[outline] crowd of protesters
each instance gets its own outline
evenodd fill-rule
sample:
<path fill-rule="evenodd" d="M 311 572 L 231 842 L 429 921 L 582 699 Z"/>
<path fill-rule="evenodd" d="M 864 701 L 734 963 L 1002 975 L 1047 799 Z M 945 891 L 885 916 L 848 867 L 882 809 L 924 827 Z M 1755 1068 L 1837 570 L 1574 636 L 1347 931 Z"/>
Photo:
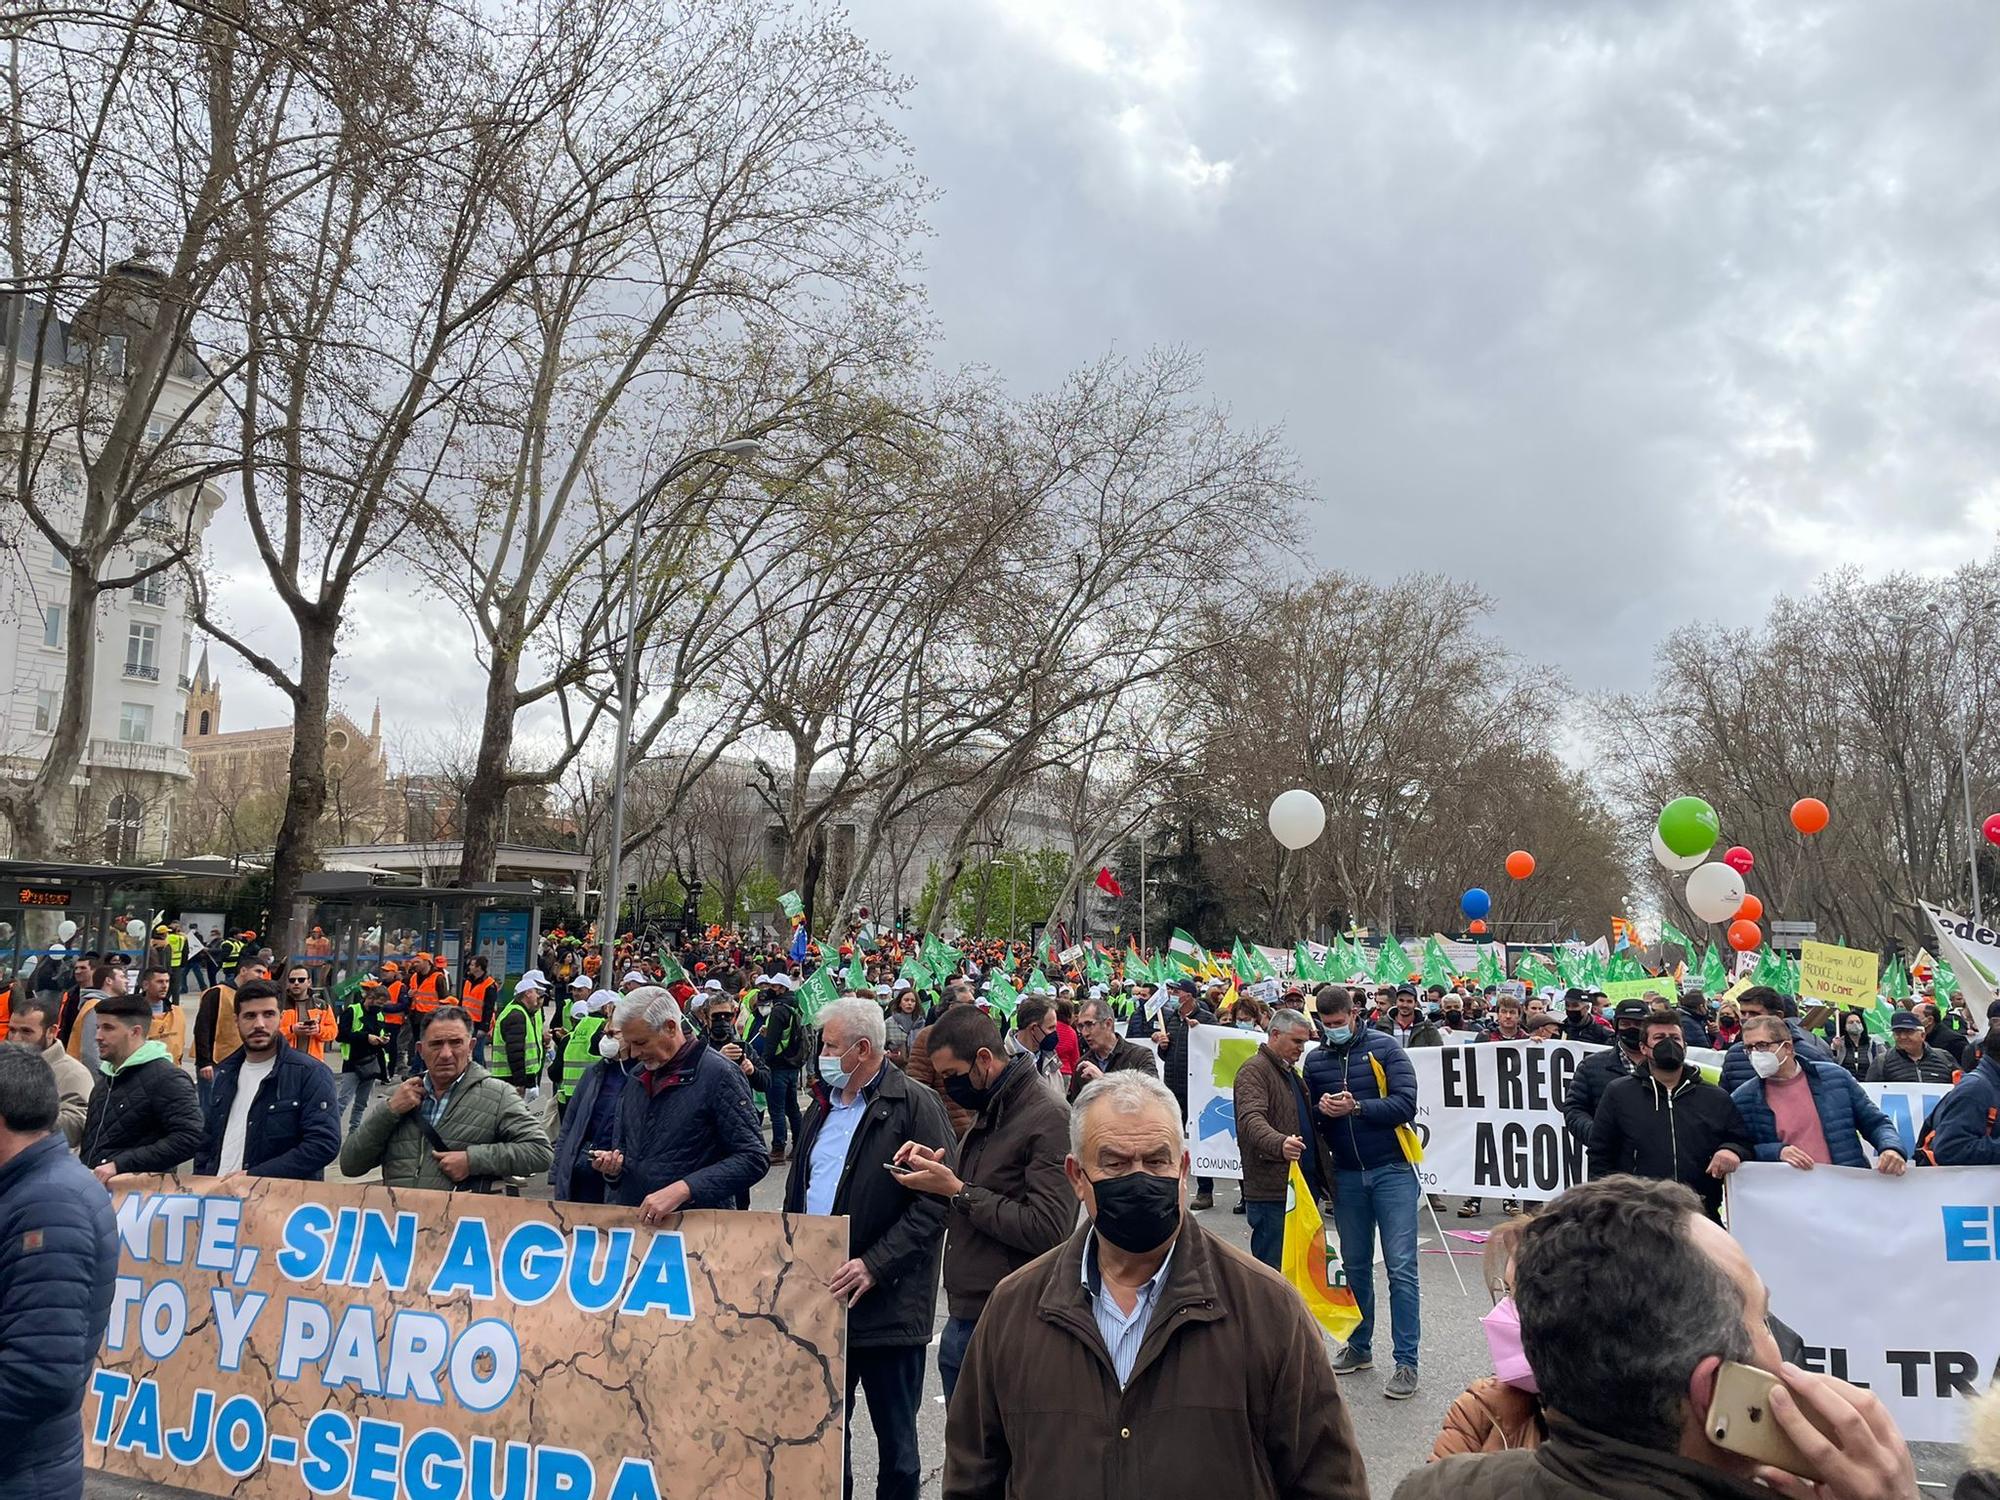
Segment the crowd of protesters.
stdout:
<path fill-rule="evenodd" d="M 1595 1043 L 1564 1103 L 1596 1178 L 1496 1235 L 1496 1374 L 1454 1402 L 1436 1455 L 1464 1454 L 1404 1482 L 1404 1494 L 1739 1494 L 1756 1470 L 1662 1414 L 1699 1411 L 1719 1357 L 1780 1367 L 1756 1278 L 1716 1222 L 1723 1179 L 1745 1160 L 1863 1166 L 1900 1174 L 1909 1155 L 1860 1082 L 1950 1082 L 1917 1149 L 1936 1164 L 2000 1164 L 2000 1003 L 1985 1019 L 1923 999 L 1892 1014 L 1886 1044 L 1853 1015 L 1801 1014 L 1794 999 L 1760 987 L 1712 999 L 1696 985 L 1610 1006 L 1600 990 L 1237 979 L 1210 962 L 1127 981 L 1111 955 L 979 942 L 963 949 L 854 929 L 833 953 L 722 932 L 617 945 L 608 973 L 584 938 L 555 934 L 512 982 L 409 943 L 360 974 L 337 976 L 324 949 L 282 962 L 247 932 L 174 949 L 163 926 L 157 964 L 89 954 L 13 988 L 0 1064 L 0 1227 L 45 1218 L 64 1254 L 61 1336 L 87 1366 L 102 1313 L 104 1183 L 146 1171 L 319 1180 L 330 1170 L 411 1190 L 521 1192 L 623 1208 L 650 1225 L 687 1210 L 748 1208 L 752 1188 L 779 1167 L 786 1211 L 845 1216 L 851 1252 L 826 1285 L 848 1308 L 848 1415 L 864 1392 L 879 1454 L 878 1495 L 916 1495 L 924 1470 L 917 1421 L 932 1338 L 947 1407 L 945 1495 L 1367 1494 L 1344 1397 L 1375 1364 L 1375 1276 L 1352 1280 L 1360 1324 L 1332 1356 L 1278 1266 L 1291 1167 L 1326 1204 L 1347 1266 L 1384 1265 L 1391 1369 L 1379 1394 L 1402 1401 L 1420 1389 L 1419 1190 L 1407 1137 L 1418 1100 L 1408 1049 L 1458 1041 Z M 1203 1228 L 1215 1184 L 1187 1174 L 1190 1027 L 1233 1026 L 1263 1039 L 1234 1086 L 1250 1256 Z M 1652 1360 L 1639 1382 L 1574 1357 L 1569 1333 L 1627 1273 L 1593 1282 L 1582 1304 L 1556 1307 L 1556 1267 L 1641 1254 L 1604 1238 L 1624 1222 L 1645 1230 L 1643 1288 L 1596 1323 L 1683 1319 L 1671 1370 Z M 1908 1494 L 1909 1455 L 1867 1392 L 1785 1368 L 1792 1413 L 1861 1412 L 1867 1437 L 1785 1421 L 1824 1460 L 1826 1496 Z M 68 1471 L 76 1404 L 60 1392 L 0 1465 L 0 1483 Z M 0 1397 L 7 1390 L 9 1328 L 38 1326 L 15 1294 L 24 1252 L 0 1245 Z M 1691 1048 L 1719 1049 L 1719 1083 L 1692 1065 Z M 194 991 L 181 978 L 205 954 L 214 973 Z"/>

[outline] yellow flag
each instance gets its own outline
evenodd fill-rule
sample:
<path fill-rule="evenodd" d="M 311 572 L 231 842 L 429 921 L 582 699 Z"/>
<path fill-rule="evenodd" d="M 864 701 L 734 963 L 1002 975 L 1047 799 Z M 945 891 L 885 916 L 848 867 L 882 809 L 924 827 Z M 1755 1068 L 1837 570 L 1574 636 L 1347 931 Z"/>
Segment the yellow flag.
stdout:
<path fill-rule="evenodd" d="M 1296 1288 L 1311 1313 L 1325 1331 L 1344 1342 L 1361 1320 L 1335 1248 L 1329 1243 L 1323 1219 L 1296 1161 L 1291 1166 L 1282 1258 L 1282 1274 Z"/>
<path fill-rule="evenodd" d="M 1236 981 L 1232 978 L 1222 1001 L 1224 1009 L 1233 1008 L 1239 1001 L 1240 997 L 1238 991 Z"/>

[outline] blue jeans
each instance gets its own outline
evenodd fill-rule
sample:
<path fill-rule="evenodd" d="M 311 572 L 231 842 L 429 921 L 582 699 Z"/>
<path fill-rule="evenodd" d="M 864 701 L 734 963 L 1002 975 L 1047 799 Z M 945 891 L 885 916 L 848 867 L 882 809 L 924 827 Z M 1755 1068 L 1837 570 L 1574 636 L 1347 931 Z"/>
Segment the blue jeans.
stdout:
<path fill-rule="evenodd" d="M 376 1079 L 370 1074 L 343 1071 L 336 1075 L 336 1111 L 341 1120 L 343 1131 L 350 1131 L 357 1127 L 366 1112 Z"/>
<path fill-rule="evenodd" d="M 1250 1251 L 1254 1259 L 1275 1270 L 1281 1270 L 1286 1203 L 1245 1201 L 1245 1213 L 1250 1231 Z"/>
<path fill-rule="evenodd" d="M 1345 1274 L 1362 1319 L 1347 1343 L 1358 1354 L 1372 1355 L 1375 1295 L 1373 1266 L 1376 1238 L 1379 1231 L 1388 1279 L 1395 1365 L 1416 1368 L 1420 1339 L 1420 1285 L 1418 1269 L 1417 1231 L 1420 1194 L 1416 1174 L 1408 1164 L 1398 1163 L 1361 1171 L 1340 1170 L 1335 1173 L 1334 1217 Z"/>
<path fill-rule="evenodd" d="M 939 1337 L 938 1354 L 938 1367 L 946 1403 L 948 1407 L 977 1320 L 950 1316 Z"/>
<path fill-rule="evenodd" d="M 788 1140 L 797 1135 L 802 1121 L 797 1092 L 799 1069 L 773 1067 L 770 1071 L 770 1084 L 767 1095 L 771 1118 L 772 1151 L 781 1153 L 787 1149 Z"/>

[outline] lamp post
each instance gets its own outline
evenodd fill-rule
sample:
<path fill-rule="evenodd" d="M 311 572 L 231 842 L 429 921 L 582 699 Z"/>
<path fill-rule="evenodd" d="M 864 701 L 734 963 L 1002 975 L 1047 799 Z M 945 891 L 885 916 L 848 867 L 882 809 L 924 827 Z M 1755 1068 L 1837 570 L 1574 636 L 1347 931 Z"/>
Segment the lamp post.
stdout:
<path fill-rule="evenodd" d="M 762 444 L 755 438 L 739 438 L 688 454 L 670 467 L 634 510 L 632 542 L 628 554 L 628 591 L 626 630 L 621 675 L 618 733 L 614 755 L 610 840 L 604 896 L 600 904 L 600 979 L 608 983 L 612 979 L 618 921 L 628 753 L 635 708 L 635 687 L 639 637 L 637 627 L 640 542 L 648 503 L 700 463 L 755 457 Z"/>
<path fill-rule="evenodd" d="M 1978 866 L 1978 843 L 1971 791 L 1964 714 L 1959 713 L 1955 702 L 1953 716 L 1958 751 L 1972 913 L 1976 925 L 1984 926 Z M 1959 634 L 1944 625 L 1942 608 L 1937 602 L 1926 604 L 1927 615 L 1944 640 L 1948 657 L 1947 668 L 1957 652 Z M 1983 615 L 1992 613 L 2000 601 L 1988 601 L 1980 611 Z"/>

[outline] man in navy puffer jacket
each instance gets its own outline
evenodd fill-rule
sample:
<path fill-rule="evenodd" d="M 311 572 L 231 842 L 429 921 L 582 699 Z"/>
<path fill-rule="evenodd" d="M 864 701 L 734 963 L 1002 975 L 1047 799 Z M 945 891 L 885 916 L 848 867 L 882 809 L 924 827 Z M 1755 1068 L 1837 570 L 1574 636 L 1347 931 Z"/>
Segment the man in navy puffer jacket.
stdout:
<path fill-rule="evenodd" d="M 19 1044 L 0 1045 L 0 1494 L 11 1500 L 80 1500 L 83 1490 L 82 1400 L 109 1318 L 118 1254 L 115 1220 L 108 1193 L 52 1131 L 58 1121 L 59 1099 L 53 1073 L 39 1054 Z"/>
<path fill-rule="evenodd" d="M 1382 1391 L 1388 1399 L 1406 1399 L 1416 1394 L 1420 1322 L 1420 1290 L 1417 1255 L 1418 1180 L 1397 1136 L 1397 1128 L 1415 1121 L 1418 1099 L 1415 1072 L 1405 1051 L 1386 1032 L 1373 1029 L 1356 1013 L 1355 1000 L 1346 989 L 1330 984 L 1315 997 L 1323 1044 L 1305 1058 L 1304 1079 L 1315 1125 L 1331 1152 L 1335 1174 L 1333 1217 L 1361 1321 L 1332 1365 L 1338 1375 L 1371 1369 L 1374 1322 L 1373 1260 L 1379 1232 L 1389 1284 L 1395 1370 Z"/>

